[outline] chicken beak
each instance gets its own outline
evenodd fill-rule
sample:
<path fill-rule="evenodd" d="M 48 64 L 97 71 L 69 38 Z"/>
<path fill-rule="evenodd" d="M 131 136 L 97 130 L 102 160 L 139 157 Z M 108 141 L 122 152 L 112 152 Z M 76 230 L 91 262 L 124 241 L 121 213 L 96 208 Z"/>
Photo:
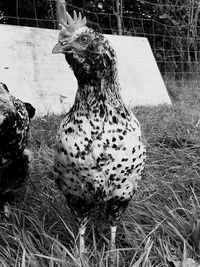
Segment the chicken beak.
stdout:
<path fill-rule="evenodd" d="M 64 53 L 64 51 L 63 46 L 59 43 L 57 43 L 54 47 L 52 51 L 53 54 Z"/>

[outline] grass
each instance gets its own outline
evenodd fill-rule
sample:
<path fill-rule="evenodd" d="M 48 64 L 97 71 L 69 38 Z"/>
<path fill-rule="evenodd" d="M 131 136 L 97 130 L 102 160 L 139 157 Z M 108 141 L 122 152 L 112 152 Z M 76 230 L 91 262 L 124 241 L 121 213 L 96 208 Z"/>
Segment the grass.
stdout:
<path fill-rule="evenodd" d="M 173 106 L 162 105 L 154 107 L 134 107 L 134 112 L 141 123 L 144 138 L 147 148 L 147 163 L 137 193 L 127 209 L 118 230 L 117 239 L 117 250 L 116 267 L 154 267 L 168 266 L 173 267 L 187 267 L 197 266 L 197 262 L 200 262 L 200 123 L 199 98 L 193 96 L 199 93 L 196 88 L 181 88 L 172 83 L 170 92 L 173 100 Z M 86 243 L 89 251 L 86 259 L 79 259 L 77 252 L 77 226 L 70 213 L 63 197 L 54 184 L 51 174 L 51 168 L 53 160 L 53 147 L 56 131 L 63 116 L 48 115 L 36 118 L 32 121 L 30 147 L 33 154 L 30 179 L 26 187 L 18 197 L 16 202 L 12 207 L 12 215 L 9 220 L 0 222 L 0 266 L 7 267 L 13 266 L 47 267 L 94 266 L 103 267 L 109 266 L 108 255 L 108 244 L 104 241 L 109 239 L 109 227 L 103 218 L 101 224 L 97 218 L 96 226 L 88 225 Z"/>

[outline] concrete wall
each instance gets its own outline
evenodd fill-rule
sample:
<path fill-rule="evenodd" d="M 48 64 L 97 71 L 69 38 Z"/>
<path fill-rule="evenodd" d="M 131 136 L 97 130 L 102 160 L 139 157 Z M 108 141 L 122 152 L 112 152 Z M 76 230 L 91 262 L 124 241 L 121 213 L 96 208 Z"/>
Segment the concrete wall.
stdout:
<path fill-rule="evenodd" d="M 59 113 L 69 108 L 73 102 L 77 87 L 76 80 L 63 55 L 59 54 L 55 55 L 51 53 L 53 46 L 57 43 L 58 30 L 53 30 L 24 27 L 5 25 L 0 25 L 0 81 L 6 83 L 10 91 L 16 96 L 23 100 L 31 103 L 37 108 L 38 114 L 50 112 Z M 106 35 L 117 52 L 120 81 L 122 86 L 122 96 L 127 104 L 132 105 L 154 105 L 166 103 L 171 103 L 165 86 L 157 66 L 147 39 L 145 38 Z"/>

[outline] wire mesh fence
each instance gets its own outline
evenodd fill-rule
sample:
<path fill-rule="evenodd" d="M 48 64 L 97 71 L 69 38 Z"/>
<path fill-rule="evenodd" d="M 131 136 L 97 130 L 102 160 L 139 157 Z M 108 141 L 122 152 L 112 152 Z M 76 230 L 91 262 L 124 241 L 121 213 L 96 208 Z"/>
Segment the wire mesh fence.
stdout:
<path fill-rule="evenodd" d="M 112 34 L 119 34 L 118 19 L 120 15 L 122 29 L 121 34 L 130 36 L 147 37 L 157 62 L 159 69 L 165 80 L 173 80 L 178 84 L 187 83 L 198 88 L 199 81 L 200 45 L 200 0 L 154 0 L 150 1 L 140 0 L 133 1 L 129 0 L 120 1 L 122 13 L 118 14 L 113 0 L 107 1 L 82 1 L 70 0 L 66 2 L 66 8 L 70 14 L 74 10 L 79 11 L 87 17 L 91 21 L 99 24 L 103 33 Z M 0 2 L 0 23 L 44 28 L 57 29 L 58 25 L 56 7 L 56 0 L 11 0 L 9 1 L 5 0 Z"/>

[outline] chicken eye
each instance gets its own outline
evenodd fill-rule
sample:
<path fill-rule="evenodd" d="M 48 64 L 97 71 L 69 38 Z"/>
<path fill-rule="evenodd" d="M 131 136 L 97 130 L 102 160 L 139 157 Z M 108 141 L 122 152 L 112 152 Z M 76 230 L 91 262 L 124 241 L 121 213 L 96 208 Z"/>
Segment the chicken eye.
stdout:
<path fill-rule="evenodd" d="M 81 39 L 80 39 L 82 43 L 86 44 L 87 43 L 88 43 L 90 39 L 89 36 L 85 35 L 81 36 Z"/>

